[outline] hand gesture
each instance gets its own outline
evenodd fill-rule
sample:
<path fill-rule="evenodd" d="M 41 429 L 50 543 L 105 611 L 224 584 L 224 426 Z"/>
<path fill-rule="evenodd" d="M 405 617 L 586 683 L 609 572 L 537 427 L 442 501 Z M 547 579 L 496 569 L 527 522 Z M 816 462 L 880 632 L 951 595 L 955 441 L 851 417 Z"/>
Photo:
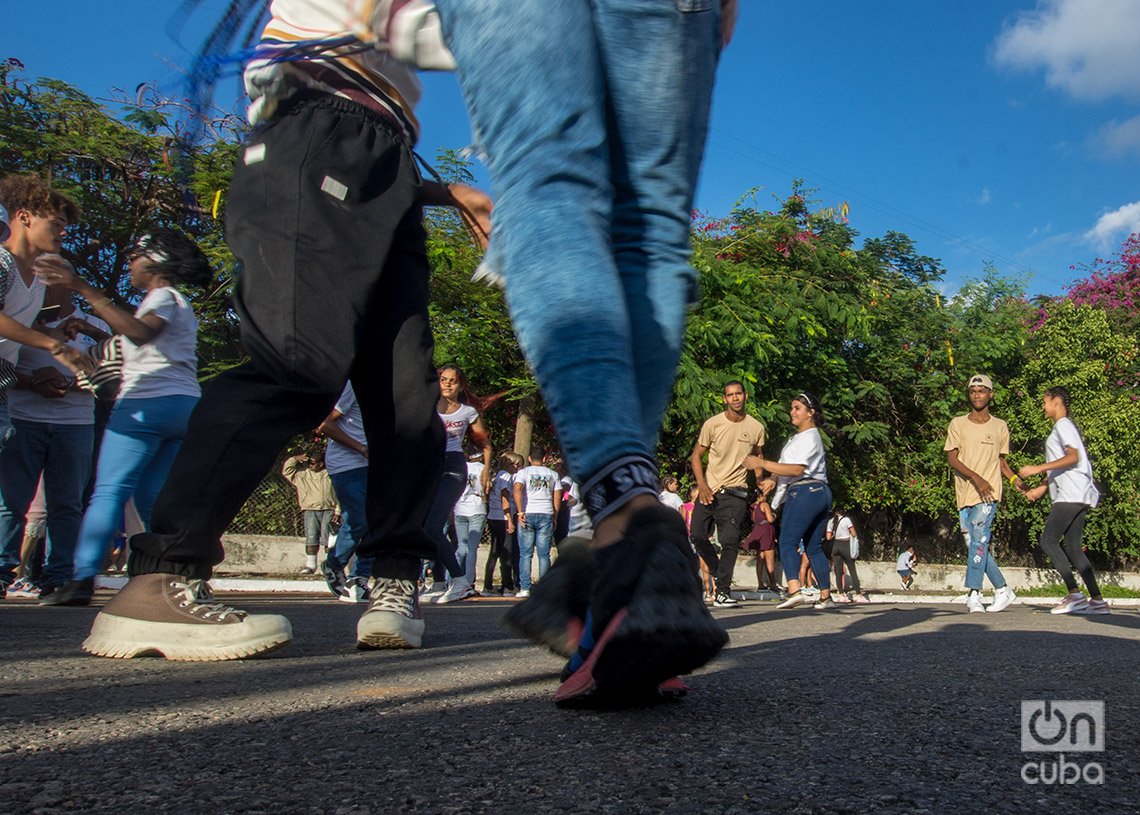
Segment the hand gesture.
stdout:
<path fill-rule="evenodd" d="M 31 390 L 42 397 L 47 399 L 62 398 L 69 390 L 73 382 L 61 374 L 57 368 L 46 366 L 33 371 L 31 378 Z"/>
<path fill-rule="evenodd" d="M 48 285 L 57 285 L 69 290 L 73 290 L 82 285 L 82 281 L 75 272 L 74 267 L 67 261 L 58 255 L 46 254 L 38 257 L 33 264 L 33 268 L 35 275 Z"/>
<path fill-rule="evenodd" d="M 448 188 L 455 203 L 456 208 L 463 222 L 480 247 L 486 250 L 492 229 L 491 214 L 494 206 L 491 198 L 482 191 L 463 184 L 450 184 Z"/>

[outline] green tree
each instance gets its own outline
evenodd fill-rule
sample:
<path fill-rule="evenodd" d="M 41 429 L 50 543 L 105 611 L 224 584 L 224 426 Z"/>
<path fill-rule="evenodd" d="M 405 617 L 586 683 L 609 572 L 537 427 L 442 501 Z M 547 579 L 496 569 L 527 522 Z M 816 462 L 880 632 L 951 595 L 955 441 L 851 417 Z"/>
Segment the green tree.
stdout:
<path fill-rule="evenodd" d="M 180 226 L 201 243 L 218 275 L 212 290 L 189 293 L 200 321 L 200 375 L 206 379 L 240 360 L 234 319 L 227 300 L 234 262 L 223 241 L 221 217 L 242 122 L 224 115 L 206 124 L 207 141 L 176 151 L 184 108 L 178 101 L 159 97 L 150 86 L 140 86 L 131 99 L 120 93 L 109 103 L 119 108 L 120 116 L 110 114 L 107 105 L 56 79 L 41 79 L 31 82 L 22 78 L 22 64 L 12 58 L 0 63 L 0 174 L 36 173 L 76 200 L 82 208 L 81 220 L 67 231 L 63 254 L 83 277 L 126 307 L 136 302 L 139 294 L 129 287 L 126 256 L 136 240 L 153 227 Z M 221 202 L 215 214 L 215 199 Z"/>

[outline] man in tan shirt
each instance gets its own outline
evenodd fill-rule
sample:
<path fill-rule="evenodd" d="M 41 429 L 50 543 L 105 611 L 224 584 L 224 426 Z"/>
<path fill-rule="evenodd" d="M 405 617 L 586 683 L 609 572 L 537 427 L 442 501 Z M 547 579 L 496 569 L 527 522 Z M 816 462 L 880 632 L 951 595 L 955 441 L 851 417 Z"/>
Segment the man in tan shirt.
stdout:
<path fill-rule="evenodd" d="M 738 603 L 730 594 L 733 571 L 739 551 L 742 527 L 749 514 L 748 490 L 744 460 L 748 455 L 761 455 L 766 434 L 764 424 L 746 413 L 747 394 L 741 381 L 730 381 L 723 388 L 724 411 L 708 419 L 703 425 L 691 456 L 691 463 L 699 493 L 691 516 L 690 538 L 694 548 L 716 578 L 715 606 L 732 606 Z M 720 558 L 709 539 L 714 523 L 721 548 Z M 701 459 L 708 453 L 707 470 Z"/>
<path fill-rule="evenodd" d="M 950 422 L 944 447 L 950 467 L 955 471 L 955 489 L 962 533 L 967 544 L 968 556 L 965 584 L 969 592 L 967 603 L 970 612 L 1001 611 L 1017 598 L 1007 584 L 991 552 L 991 529 L 1002 494 L 1003 475 L 1016 484 L 1021 485 L 1006 459 L 1009 449 L 1009 432 L 1006 423 L 990 414 L 989 407 L 993 397 L 993 386 L 990 377 L 978 374 L 969 379 L 968 394 L 971 410 L 968 414 L 956 417 Z M 979 593 L 987 576 L 995 587 L 994 602 L 987 610 Z"/>

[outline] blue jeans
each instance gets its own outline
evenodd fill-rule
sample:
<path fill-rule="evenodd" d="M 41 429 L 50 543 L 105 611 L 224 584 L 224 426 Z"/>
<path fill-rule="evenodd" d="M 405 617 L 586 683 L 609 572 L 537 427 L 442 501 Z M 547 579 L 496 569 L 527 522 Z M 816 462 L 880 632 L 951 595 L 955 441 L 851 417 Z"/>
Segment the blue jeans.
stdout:
<path fill-rule="evenodd" d="M 507 299 L 520 343 L 537 378 L 572 475 L 583 484 L 624 456 L 652 459 L 664 411 L 670 398 L 684 330 L 685 309 L 696 300 L 696 274 L 688 264 L 692 198 L 705 141 L 713 81 L 720 43 L 718 0 L 437 0 L 445 37 L 458 63 L 458 78 L 491 172 L 495 202 L 494 230 L 489 261 L 505 277 Z"/>
<path fill-rule="evenodd" d="M 553 515 L 549 514 L 525 513 L 526 525 L 516 527 L 519 543 L 519 589 L 529 590 L 531 583 L 531 571 L 534 553 L 537 548 L 539 564 L 539 580 L 545 575 L 550 566 L 550 555 L 553 533 Z"/>
<path fill-rule="evenodd" d="M 968 589 L 980 591 L 983 586 L 983 578 L 988 577 L 995 588 L 1001 588 L 1007 584 L 990 551 L 991 529 L 999 505 L 995 502 L 985 502 L 959 510 L 961 531 L 967 546 L 967 566 L 965 584 Z"/>
<path fill-rule="evenodd" d="M 1 451 L 13 432 L 13 428 L 8 404 L 5 401 L 0 407 L 0 449 Z"/>
<path fill-rule="evenodd" d="M 817 481 L 795 483 L 788 488 L 780 521 L 779 538 L 779 552 L 785 580 L 798 579 L 801 561 L 800 548 L 801 543 L 809 559 L 813 573 L 821 590 L 830 590 L 829 561 L 823 550 L 824 534 L 832 503 L 832 494 L 828 484 Z"/>
<path fill-rule="evenodd" d="M 333 514 L 333 510 L 304 510 L 303 515 L 303 523 L 306 542 L 306 547 L 315 547 L 326 546 L 330 535 L 329 525 Z"/>
<path fill-rule="evenodd" d="M 123 528 L 123 510 L 133 495 L 136 508 L 145 527 L 149 531 L 152 508 L 182 442 L 190 415 L 199 397 L 180 395 L 174 396 L 119 400 L 114 407 L 101 445 L 93 494 L 82 524 L 75 556 L 74 580 L 92 578 L 102 570 L 112 538 Z"/>
<path fill-rule="evenodd" d="M 456 558 L 455 550 L 447 534 L 447 528 L 456 502 L 466 487 L 467 463 L 463 452 L 449 451 L 444 454 L 442 476 L 437 486 L 435 497 L 424 526 L 426 533 L 436 541 L 437 551 L 433 566 L 433 577 L 441 580 L 445 569 L 451 577 L 456 577 L 463 573 Z"/>
<path fill-rule="evenodd" d="M 367 535 L 366 499 L 368 467 L 361 467 L 330 475 L 334 490 L 341 507 L 341 528 L 334 551 L 327 559 L 334 568 L 344 568 Z M 368 579 L 372 573 L 373 558 L 357 556 L 348 577 Z"/>
<path fill-rule="evenodd" d="M 453 517 L 458 542 L 457 559 L 468 581 L 474 587 L 476 578 L 476 569 L 477 551 L 481 538 L 487 515 L 464 516 L 457 514 Z"/>
<path fill-rule="evenodd" d="M 43 585 L 58 585 L 70 580 L 83 509 L 83 494 L 91 473 L 94 425 L 70 425 L 33 422 L 17 419 L 12 422 L 15 431 L 7 445 L 0 449 L 0 582 L 11 583 L 20 560 L 20 551 L 28 508 L 35 496 L 41 474 L 43 474 L 47 512 L 47 537 L 46 562 L 40 580 Z"/>

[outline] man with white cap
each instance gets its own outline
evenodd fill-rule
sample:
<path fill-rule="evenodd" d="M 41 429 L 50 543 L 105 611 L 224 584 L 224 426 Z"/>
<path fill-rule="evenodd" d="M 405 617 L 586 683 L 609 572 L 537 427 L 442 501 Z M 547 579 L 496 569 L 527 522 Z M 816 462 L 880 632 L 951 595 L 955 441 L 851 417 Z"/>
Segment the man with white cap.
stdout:
<path fill-rule="evenodd" d="M 968 592 L 967 604 L 970 612 L 1002 611 L 1017 598 L 1007 584 L 991 552 L 991 530 L 1002 495 L 1003 476 L 1016 486 L 1021 483 L 1006 460 L 1009 449 L 1010 436 L 1007 424 L 1002 420 L 992 416 L 989 409 L 994 390 L 991 378 L 980 373 L 968 380 L 969 413 L 952 419 L 949 425 L 944 449 L 947 453 L 949 466 L 955 471 L 955 489 L 962 533 L 967 545 L 968 555 L 965 582 Z M 989 578 L 995 589 L 994 600 L 987 610 L 983 603 L 980 592 L 985 577 Z"/>

